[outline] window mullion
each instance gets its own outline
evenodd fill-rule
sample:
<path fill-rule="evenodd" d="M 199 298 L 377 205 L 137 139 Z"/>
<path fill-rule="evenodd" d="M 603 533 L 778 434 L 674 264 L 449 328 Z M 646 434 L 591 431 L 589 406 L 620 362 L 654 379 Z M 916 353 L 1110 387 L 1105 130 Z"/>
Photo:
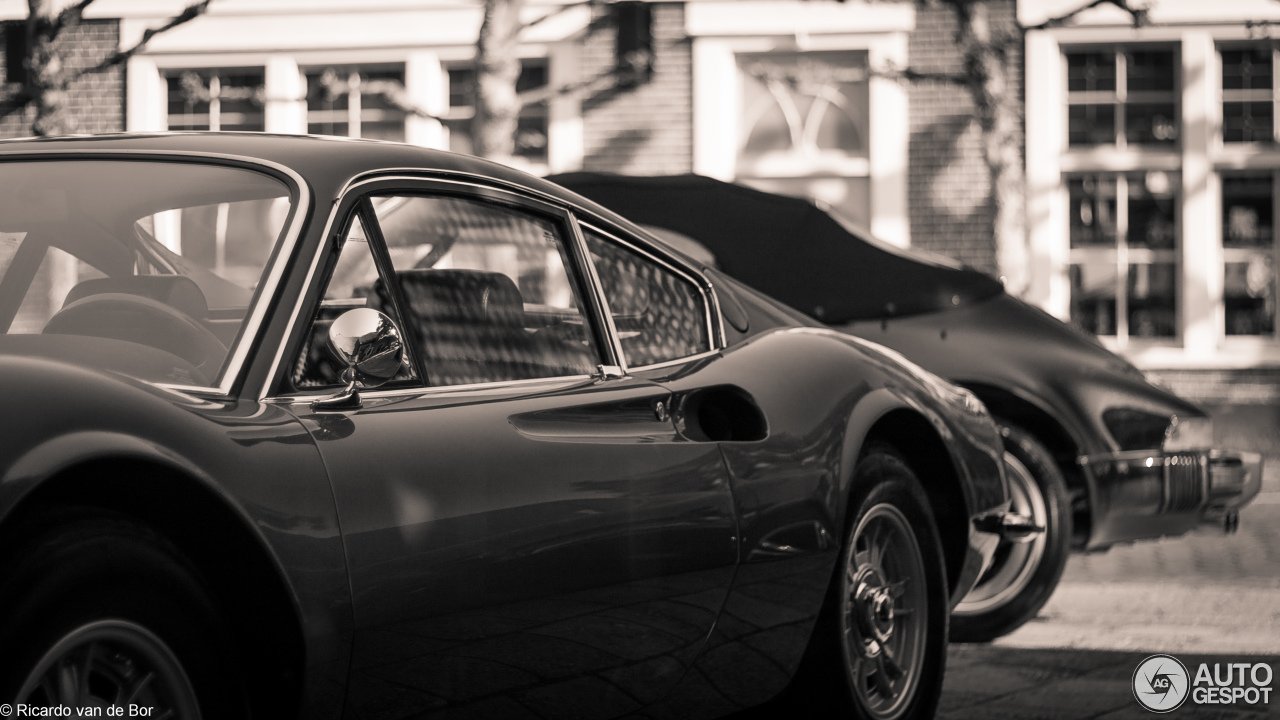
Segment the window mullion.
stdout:
<path fill-rule="evenodd" d="M 1128 320 L 1128 245 L 1127 240 L 1129 225 L 1128 189 L 1127 176 L 1122 173 L 1116 176 L 1116 323 L 1116 338 L 1121 349 L 1127 345 L 1129 333 Z"/>
<path fill-rule="evenodd" d="M 1274 142 L 1280 142 L 1280 122 L 1276 122 L 1280 117 L 1280 96 L 1277 92 L 1280 87 L 1280 83 L 1277 83 L 1276 68 L 1280 66 L 1280 46 L 1273 46 L 1272 51 L 1272 77 L 1271 100 L 1273 108 L 1272 117 L 1272 133 Z"/>
<path fill-rule="evenodd" d="M 1127 99 L 1127 55 L 1122 49 L 1116 49 L 1115 72 L 1115 103 L 1116 107 L 1114 128 L 1117 148 L 1121 150 L 1127 149 L 1127 139 L 1125 130 L 1127 119 L 1126 105 Z"/>
<path fill-rule="evenodd" d="M 1271 285 L 1272 301 L 1273 305 L 1271 309 L 1272 317 L 1272 328 L 1270 336 L 1273 340 L 1277 338 L 1277 334 L 1280 330 L 1280 308 L 1276 308 L 1277 296 L 1280 292 L 1280 278 L 1276 277 L 1280 267 L 1280 240 L 1277 236 L 1280 231 L 1280 222 L 1276 222 L 1280 217 L 1280 192 L 1276 192 L 1280 187 L 1280 171 L 1273 171 L 1271 189 L 1272 216 L 1271 231 L 1272 242 L 1271 253 L 1272 262 Z M 1273 68 L 1277 66 L 1273 62 Z"/>

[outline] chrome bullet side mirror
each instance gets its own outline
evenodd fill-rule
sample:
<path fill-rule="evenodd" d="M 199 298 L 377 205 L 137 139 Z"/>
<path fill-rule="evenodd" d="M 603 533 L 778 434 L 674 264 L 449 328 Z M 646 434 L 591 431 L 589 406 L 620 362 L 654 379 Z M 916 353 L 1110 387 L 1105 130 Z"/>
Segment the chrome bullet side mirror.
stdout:
<path fill-rule="evenodd" d="M 333 357 L 344 366 L 341 377 L 346 386 L 335 395 L 313 402 L 313 409 L 342 409 L 359 407 L 358 391 L 381 386 L 395 376 L 403 363 L 404 349 L 400 333 L 389 316 L 370 308 L 355 308 L 339 316 L 330 327 L 328 345 Z"/>

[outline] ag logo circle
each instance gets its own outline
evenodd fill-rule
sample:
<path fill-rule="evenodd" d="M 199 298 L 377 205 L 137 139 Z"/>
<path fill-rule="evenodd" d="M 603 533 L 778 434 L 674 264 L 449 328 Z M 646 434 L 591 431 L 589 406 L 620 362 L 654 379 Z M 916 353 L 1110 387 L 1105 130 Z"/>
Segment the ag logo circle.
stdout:
<path fill-rule="evenodd" d="M 1190 688 L 1189 675 L 1184 665 L 1177 659 L 1169 655 L 1160 654 L 1151 656 L 1142 661 L 1134 672 L 1132 683 L 1133 693 L 1138 702 L 1146 709 L 1156 713 L 1167 713 L 1180 707 L 1188 697 Z"/>

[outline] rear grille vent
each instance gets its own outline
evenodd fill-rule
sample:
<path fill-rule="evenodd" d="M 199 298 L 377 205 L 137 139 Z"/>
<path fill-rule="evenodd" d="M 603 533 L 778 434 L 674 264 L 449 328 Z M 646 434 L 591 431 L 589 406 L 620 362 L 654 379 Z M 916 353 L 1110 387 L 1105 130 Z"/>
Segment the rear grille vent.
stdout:
<path fill-rule="evenodd" d="M 1163 512 L 1180 512 L 1193 510 L 1200 505 L 1203 495 L 1203 466 L 1202 457 L 1197 454 L 1186 453 L 1168 456 L 1165 460 L 1166 487 L 1167 491 Z"/>

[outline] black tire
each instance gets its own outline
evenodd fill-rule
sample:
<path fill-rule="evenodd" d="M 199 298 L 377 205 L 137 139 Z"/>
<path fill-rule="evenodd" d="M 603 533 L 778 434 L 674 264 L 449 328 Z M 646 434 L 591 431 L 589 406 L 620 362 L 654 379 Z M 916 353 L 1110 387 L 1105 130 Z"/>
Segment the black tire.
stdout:
<path fill-rule="evenodd" d="M 986 642 L 1010 633 L 1034 617 L 1049 599 L 1059 583 L 1070 551 L 1071 525 L 1070 503 L 1064 478 L 1048 450 L 1030 434 L 1014 425 L 1002 423 L 1007 474 L 1009 478 L 1013 510 L 1032 516 L 1037 524 L 1047 528 L 1043 534 L 1021 543 L 1002 542 L 996 551 L 993 563 L 952 613 L 951 640 L 961 642 Z"/>
<path fill-rule="evenodd" d="M 933 717 L 939 700 L 945 671 L 949 600 L 942 547 L 927 497 L 913 472 L 892 448 L 877 445 L 866 452 L 857 465 L 844 541 L 825 603 L 796 678 L 784 701 L 800 707 L 799 717 L 852 717 L 873 720 L 914 720 Z"/>
<path fill-rule="evenodd" d="M 152 708 L 151 717 L 163 716 L 166 709 L 173 709 L 172 718 L 187 720 L 249 717 L 242 685 L 234 675 L 220 617 L 189 563 L 161 536 L 119 517 L 76 511 L 25 539 L 9 535 L 12 550 L 0 564 L 0 688 L 0 699 L 39 706 L 97 707 L 132 704 Z"/>

